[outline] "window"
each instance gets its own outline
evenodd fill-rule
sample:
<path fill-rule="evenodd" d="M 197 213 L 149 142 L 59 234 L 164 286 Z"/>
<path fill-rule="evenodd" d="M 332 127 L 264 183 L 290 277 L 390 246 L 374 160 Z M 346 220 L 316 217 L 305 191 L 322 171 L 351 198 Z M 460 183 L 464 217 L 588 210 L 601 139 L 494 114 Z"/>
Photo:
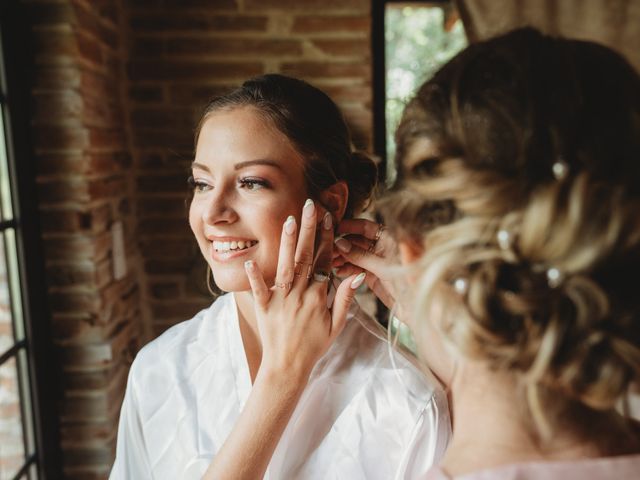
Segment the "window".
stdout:
<path fill-rule="evenodd" d="M 35 163 L 29 147 L 30 98 L 29 75 L 32 60 L 24 1 L 11 0 L 0 3 L 0 480 L 43 480 L 61 477 L 55 390 L 54 386 L 56 361 L 50 334 L 50 321 L 46 306 L 46 291 L 38 221 L 35 176 Z"/>
<path fill-rule="evenodd" d="M 10 128 L 6 100 L 7 96 L 4 63 L 0 57 L 0 252 L 0 479 L 27 478 L 38 478 L 29 469 L 36 459 L 28 358 L 26 354 L 27 344 L 22 306 L 23 300 L 20 286 L 21 282 L 16 241 L 16 229 L 18 225 L 13 204 L 12 177 L 8 159 L 10 152 Z"/>
<path fill-rule="evenodd" d="M 381 177 L 387 184 L 392 183 L 395 177 L 393 159 L 395 152 L 394 133 L 405 105 L 422 83 L 429 78 L 445 63 L 468 44 L 462 23 L 452 1 L 411 2 L 386 0 L 374 3 L 374 50 L 376 54 L 377 62 L 374 66 L 375 89 L 376 141 L 376 153 L 384 159 Z M 377 55 L 384 50 L 384 56 Z"/>
<path fill-rule="evenodd" d="M 374 149 L 381 159 L 379 180 L 387 185 L 392 185 L 396 175 L 393 159 L 395 154 L 394 134 L 405 106 L 422 83 L 429 78 L 444 64 L 468 44 L 463 25 L 452 0 L 418 1 L 374 0 L 372 13 L 374 62 Z M 415 352 L 415 343 L 408 328 L 393 318 L 389 326 L 393 335 L 397 335 L 399 342 Z M 379 321 L 385 319 L 386 309 L 378 302 Z"/>

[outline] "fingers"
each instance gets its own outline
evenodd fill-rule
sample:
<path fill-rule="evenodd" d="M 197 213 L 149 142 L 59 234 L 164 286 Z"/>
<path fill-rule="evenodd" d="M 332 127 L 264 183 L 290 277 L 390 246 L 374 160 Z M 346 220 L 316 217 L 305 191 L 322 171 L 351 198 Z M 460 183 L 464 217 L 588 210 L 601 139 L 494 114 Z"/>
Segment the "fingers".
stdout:
<path fill-rule="evenodd" d="M 290 286 L 294 279 L 294 257 L 296 245 L 296 239 L 295 235 L 297 228 L 295 217 L 289 216 L 283 225 L 279 253 L 277 271 L 274 283 L 275 288 L 282 288 L 288 290 L 287 286 Z"/>
<path fill-rule="evenodd" d="M 370 271 L 380 277 L 387 263 L 387 260 L 374 254 L 350 241 L 345 238 L 339 238 L 335 240 L 335 244 L 341 254 L 348 262 L 361 268 Z"/>
<path fill-rule="evenodd" d="M 313 201 L 308 199 L 303 208 L 299 236 L 295 252 L 295 262 L 299 271 L 297 277 L 306 279 L 307 275 L 310 271 L 309 268 L 313 265 L 314 257 L 314 247 L 316 228 L 316 221 L 317 215 L 316 208 Z"/>
<path fill-rule="evenodd" d="M 334 249 L 333 246 L 333 221 L 331 213 L 326 212 L 320 225 L 319 234 L 319 238 L 314 267 L 314 273 L 319 274 L 328 274 L 331 272 Z"/>
<path fill-rule="evenodd" d="M 346 279 L 338 286 L 332 308 L 332 324 L 331 337 L 334 338 L 342 331 L 346 322 L 348 312 L 357 290 L 364 281 L 366 276 L 367 275 L 363 272 L 357 275 L 351 276 Z"/>
<path fill-rule="evenodd" d="M 339 225 L 338 224 L 337 234 L 354 234 L 361 235 L 371 240 L 375 240 L 381 225 L 366 219 L 346 219 L 341 221 Z"/>
<path fill-rule="evenodd" d="M 268 303 L 271 296 L 271 292 L 267 286 L 257 264 L 253 261 L 249 260 L 244 264 L 256 305 L 264 309 Z"/>

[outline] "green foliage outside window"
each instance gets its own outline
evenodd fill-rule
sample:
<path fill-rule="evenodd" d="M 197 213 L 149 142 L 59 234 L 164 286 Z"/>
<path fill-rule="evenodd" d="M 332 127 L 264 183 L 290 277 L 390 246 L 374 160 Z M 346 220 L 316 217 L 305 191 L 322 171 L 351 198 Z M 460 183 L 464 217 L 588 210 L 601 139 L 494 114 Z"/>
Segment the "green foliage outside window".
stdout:
<path fill-rule="evenodd" d="M 445 30 L 445 9 L 431 5 L 401 6 L 387 5 L 385 13 L 386 100 L 387 158 L 387 181 L 390 185 L 395 178 L 394 156 L 395 152 L 394 134 L 405 106 L 420 85 L 434 74 L 439 68 L 467 45 L 467 41 L 462 22 L 458 19 L 448 31 Z M 408 328 L 393 317 L 390 325 L 392 336 L 398 335 L 398 341 L 415 353 L 416 346 Z"/>
<path fill-rule="evenodd" d="M 458 19 L 449 30 L 445 32 L 445 9 L 437 6 L 395 6 L 388 4 L 385 13 L 386 98 L 387 158 L 387 180 L 390 184 L 395 177 L 394 158 L 395 150 L 394 133 L 405 105 L 419 86 L 430 77 L 446 62 L 466 46 L 467 42 L 462 22 Z"/>

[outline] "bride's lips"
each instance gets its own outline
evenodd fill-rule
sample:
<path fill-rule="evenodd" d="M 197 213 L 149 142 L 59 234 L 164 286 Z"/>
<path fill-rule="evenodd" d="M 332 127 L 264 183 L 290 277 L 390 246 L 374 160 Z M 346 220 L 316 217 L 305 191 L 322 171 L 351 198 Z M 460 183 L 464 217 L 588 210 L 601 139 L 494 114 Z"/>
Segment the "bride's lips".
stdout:
<path fill-rule="evenodd" d="M 225 251 L 217 251 L 213 243 L 238 241 L 249 242 L 246 240 L 228 237 L 217 237 L 215 238 L 209 238 L 210 246 L 210 254 L 212 259 L 217 262 L 225 262 L 237 259 L 251 253 L 259 243 L 254 240 L 254 244 L 249 247 L 246 247 L 242 249 L 236 249 Z"/>

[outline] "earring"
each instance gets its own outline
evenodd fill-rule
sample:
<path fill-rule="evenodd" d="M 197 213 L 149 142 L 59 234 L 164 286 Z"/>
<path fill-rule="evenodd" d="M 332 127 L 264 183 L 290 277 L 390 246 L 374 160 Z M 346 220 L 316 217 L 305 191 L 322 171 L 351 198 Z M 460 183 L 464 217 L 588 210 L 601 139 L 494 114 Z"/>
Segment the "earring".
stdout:
<path fill-rule="evenodd" d="M 216 292 L 217 288 L 215 284 L 210 266 L 207 264 L 206 278 L 206 282 L 207 288 L 210 294 L 215 297 L 219 296 L 219 293 Z"/>

